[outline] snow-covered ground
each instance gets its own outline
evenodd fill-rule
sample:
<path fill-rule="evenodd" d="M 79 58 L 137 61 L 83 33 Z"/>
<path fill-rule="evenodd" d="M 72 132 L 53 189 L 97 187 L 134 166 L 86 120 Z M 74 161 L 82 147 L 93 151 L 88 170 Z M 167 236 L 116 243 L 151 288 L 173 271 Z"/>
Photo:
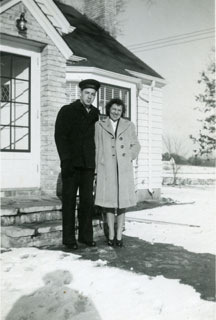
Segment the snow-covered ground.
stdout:
<path fill-rule="evenodd" d="M 79 255 L 57 251 L 39 250 L 35 248 L 24 248 L 20 249 L 14 249 L 1 255 L 2 312 L 1 320 L 67 320 L 185 320 L 215 320 L 215 303 L 202 300 L 199 293 L 195 291 L 193 287 L 179 283 L 178 279 L 174 280 L 165 278 L 161 276 L 152 277 L 107 266 L 104 260 L 91 261 L 79 259 Z M 214 189 L 184 188 L 164 188 L 163 196 L 171 198 L 185 204 L 155 208 L 127 214 L 126 228 L 125 235 L 137 237 L 150 242 L 170 243 L 177 246 L 182 246 L 189 251 L 198 252 L 213 253 L 215 236 L 213 232 L 215 226 L 215 222 L 213 214 L 215 209 L 214 194 Z M 155 220 L 154 224 L 148 220 Z"/>
<path fill-rule="evenodd" d="M 162 197 L 166 198 L 170 198 L 176 201 L 179 205 L 174 205 L 134 212 L 127 213 L 127 219 L 134 222 L 127 223 L 125 234 L 129 236 L 135 235 L 141 239 L 151 242 L 170 243 L 180 246 L 182 246 L 189 251 L 203 253 L 211 253 L 215 254 L 216 248 L 216 228 L 216 193 L 215 189 L 212 185 L 211 187 L 164 187 L 162 190 Z M 148 223 L 151 221 L 155 221 L 155 223 Z M 139 223 L 143 221 L 146 223 Z"/>

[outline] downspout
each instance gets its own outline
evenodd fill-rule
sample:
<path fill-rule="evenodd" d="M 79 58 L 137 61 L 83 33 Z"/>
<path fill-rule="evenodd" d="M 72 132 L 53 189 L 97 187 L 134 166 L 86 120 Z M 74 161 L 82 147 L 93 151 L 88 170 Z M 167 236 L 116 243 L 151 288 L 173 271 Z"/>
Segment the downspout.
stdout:
<path fill-rule="evenodd" d="M 154 191 L 152 187 L 152 93 L 154 89 L 155 85 L 155 80 L 153 80 L 149 88 L 149 108 L 148 125 L 148 129 L 149 127 L 148 134 L 148 152 L 149 156 L 148 163 L 148 174 L 149 178 L 148 191 L 152 198 L 153 198 Z"/>
<path fill-rule="evenodd" d="M 138 139 L 139 137 L 139 121 L 139 114 L 138 116 L 139 108 L 139 96 L 140 92 L 143 88 L 143 83 L 142 85 L 141 79 L 140 81 L 136 86 L 136 132 Z M 135 189 L 137 192 L 138 188 L 138 183 L 137 179 L 138 173 L 138 169 L 139 165 L 138 160 L 138 156 L 135 161 L 134 168 L 134 173 L 136 180 Z"/>

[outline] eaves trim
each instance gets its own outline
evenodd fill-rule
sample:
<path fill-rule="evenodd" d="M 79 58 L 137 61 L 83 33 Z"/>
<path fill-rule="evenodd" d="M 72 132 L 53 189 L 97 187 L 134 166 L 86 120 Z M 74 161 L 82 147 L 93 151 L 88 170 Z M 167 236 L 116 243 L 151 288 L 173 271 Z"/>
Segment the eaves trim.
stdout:
<path fill-rule="evenodd" d="M 110 78 L 127 82 L 133 83 L 139 86 L 142 83 L 140 79 L 136 77 L 132 76 L 129 76 L 102 69 L 94 67 L 90 67 L 74 66 L 67 66 L 66 69 L 66 77 L 67 79 L 67 74 L 74 73 L 91 73 L 97 75 L 104 76 Z"/>
<path fill-rule="evenodd" d="M 127 72 L 136 77 L 140 79 L 141 79 L 144 84 L 151 84 L 154 80 L 155 82 L 157 87 L 164 87 L 167 83 L 167 81 L 165 79 L 144 74 L 145 73 L 141 73 L 137 72 L 127 69 L 125 69 Z"/>

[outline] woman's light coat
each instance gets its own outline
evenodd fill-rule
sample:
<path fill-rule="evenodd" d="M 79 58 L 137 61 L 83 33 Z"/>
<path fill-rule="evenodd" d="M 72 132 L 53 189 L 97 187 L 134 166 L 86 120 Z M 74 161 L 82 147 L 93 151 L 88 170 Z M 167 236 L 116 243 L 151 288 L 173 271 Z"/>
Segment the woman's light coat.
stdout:
<path fill-rule="evenodd" d="M 140 145 L 136 133 L 134 124 L 130 121 L 122 118 L 121 117 L 118 124 L 116 138 L 109 117 L 105 118 L 107 119 L 96 122 L 95 127 L 96 162 L 96 167 L 97 179 L 95 204 L 103 207 L 116 208 L 125 208 L 136 205 L 136 198 L 133 173 L 133 160 L 137 158 L 140 150 Z"/>

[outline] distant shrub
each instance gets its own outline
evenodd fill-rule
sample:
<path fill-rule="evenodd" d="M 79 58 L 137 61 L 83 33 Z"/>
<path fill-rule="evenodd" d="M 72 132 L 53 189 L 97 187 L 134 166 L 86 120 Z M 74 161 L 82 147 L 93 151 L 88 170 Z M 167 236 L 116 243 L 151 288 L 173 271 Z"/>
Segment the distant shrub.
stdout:
<path fill-rule="evenodd" d="M 176 164 L 179 165 L 190 165 L 194 166 L 211 167 L 215 167 L 216 165 L 216 159 L 208 159 L 196 156 L 192 156 L 187 159 L 184 157 L 180 155 L 173 153 L 169 154 L 167 151 L 166 153 L 162 154 L 162 161 L 170 161 L 171 158 L 174 158 Z"/>
<path fill-rule="evenodd" d="M 195 166 L 210 167 L 215 167 L 216 163 L 216 159 L 204 159 L 199 157 L 193 156 L 188 159 L 188 164 Z"/>
<path fill-rule="evenodd" d="M 167 152 L 163 154 L 162 155 L 162 161 L 170 161 L 171 157 L 172 158 L 174 159 L 176 164 L 187 164 L 187 162 L 188 162 L 186 158 L 182 156 L 175 153 L 168 154 L 170 153 Z"/>
<path fill-rule="evenodd" d="M 169 161 L 171 157 L 169 153 L 167 152 L 163 154 L 162 155 L 162 161 Z"/>

